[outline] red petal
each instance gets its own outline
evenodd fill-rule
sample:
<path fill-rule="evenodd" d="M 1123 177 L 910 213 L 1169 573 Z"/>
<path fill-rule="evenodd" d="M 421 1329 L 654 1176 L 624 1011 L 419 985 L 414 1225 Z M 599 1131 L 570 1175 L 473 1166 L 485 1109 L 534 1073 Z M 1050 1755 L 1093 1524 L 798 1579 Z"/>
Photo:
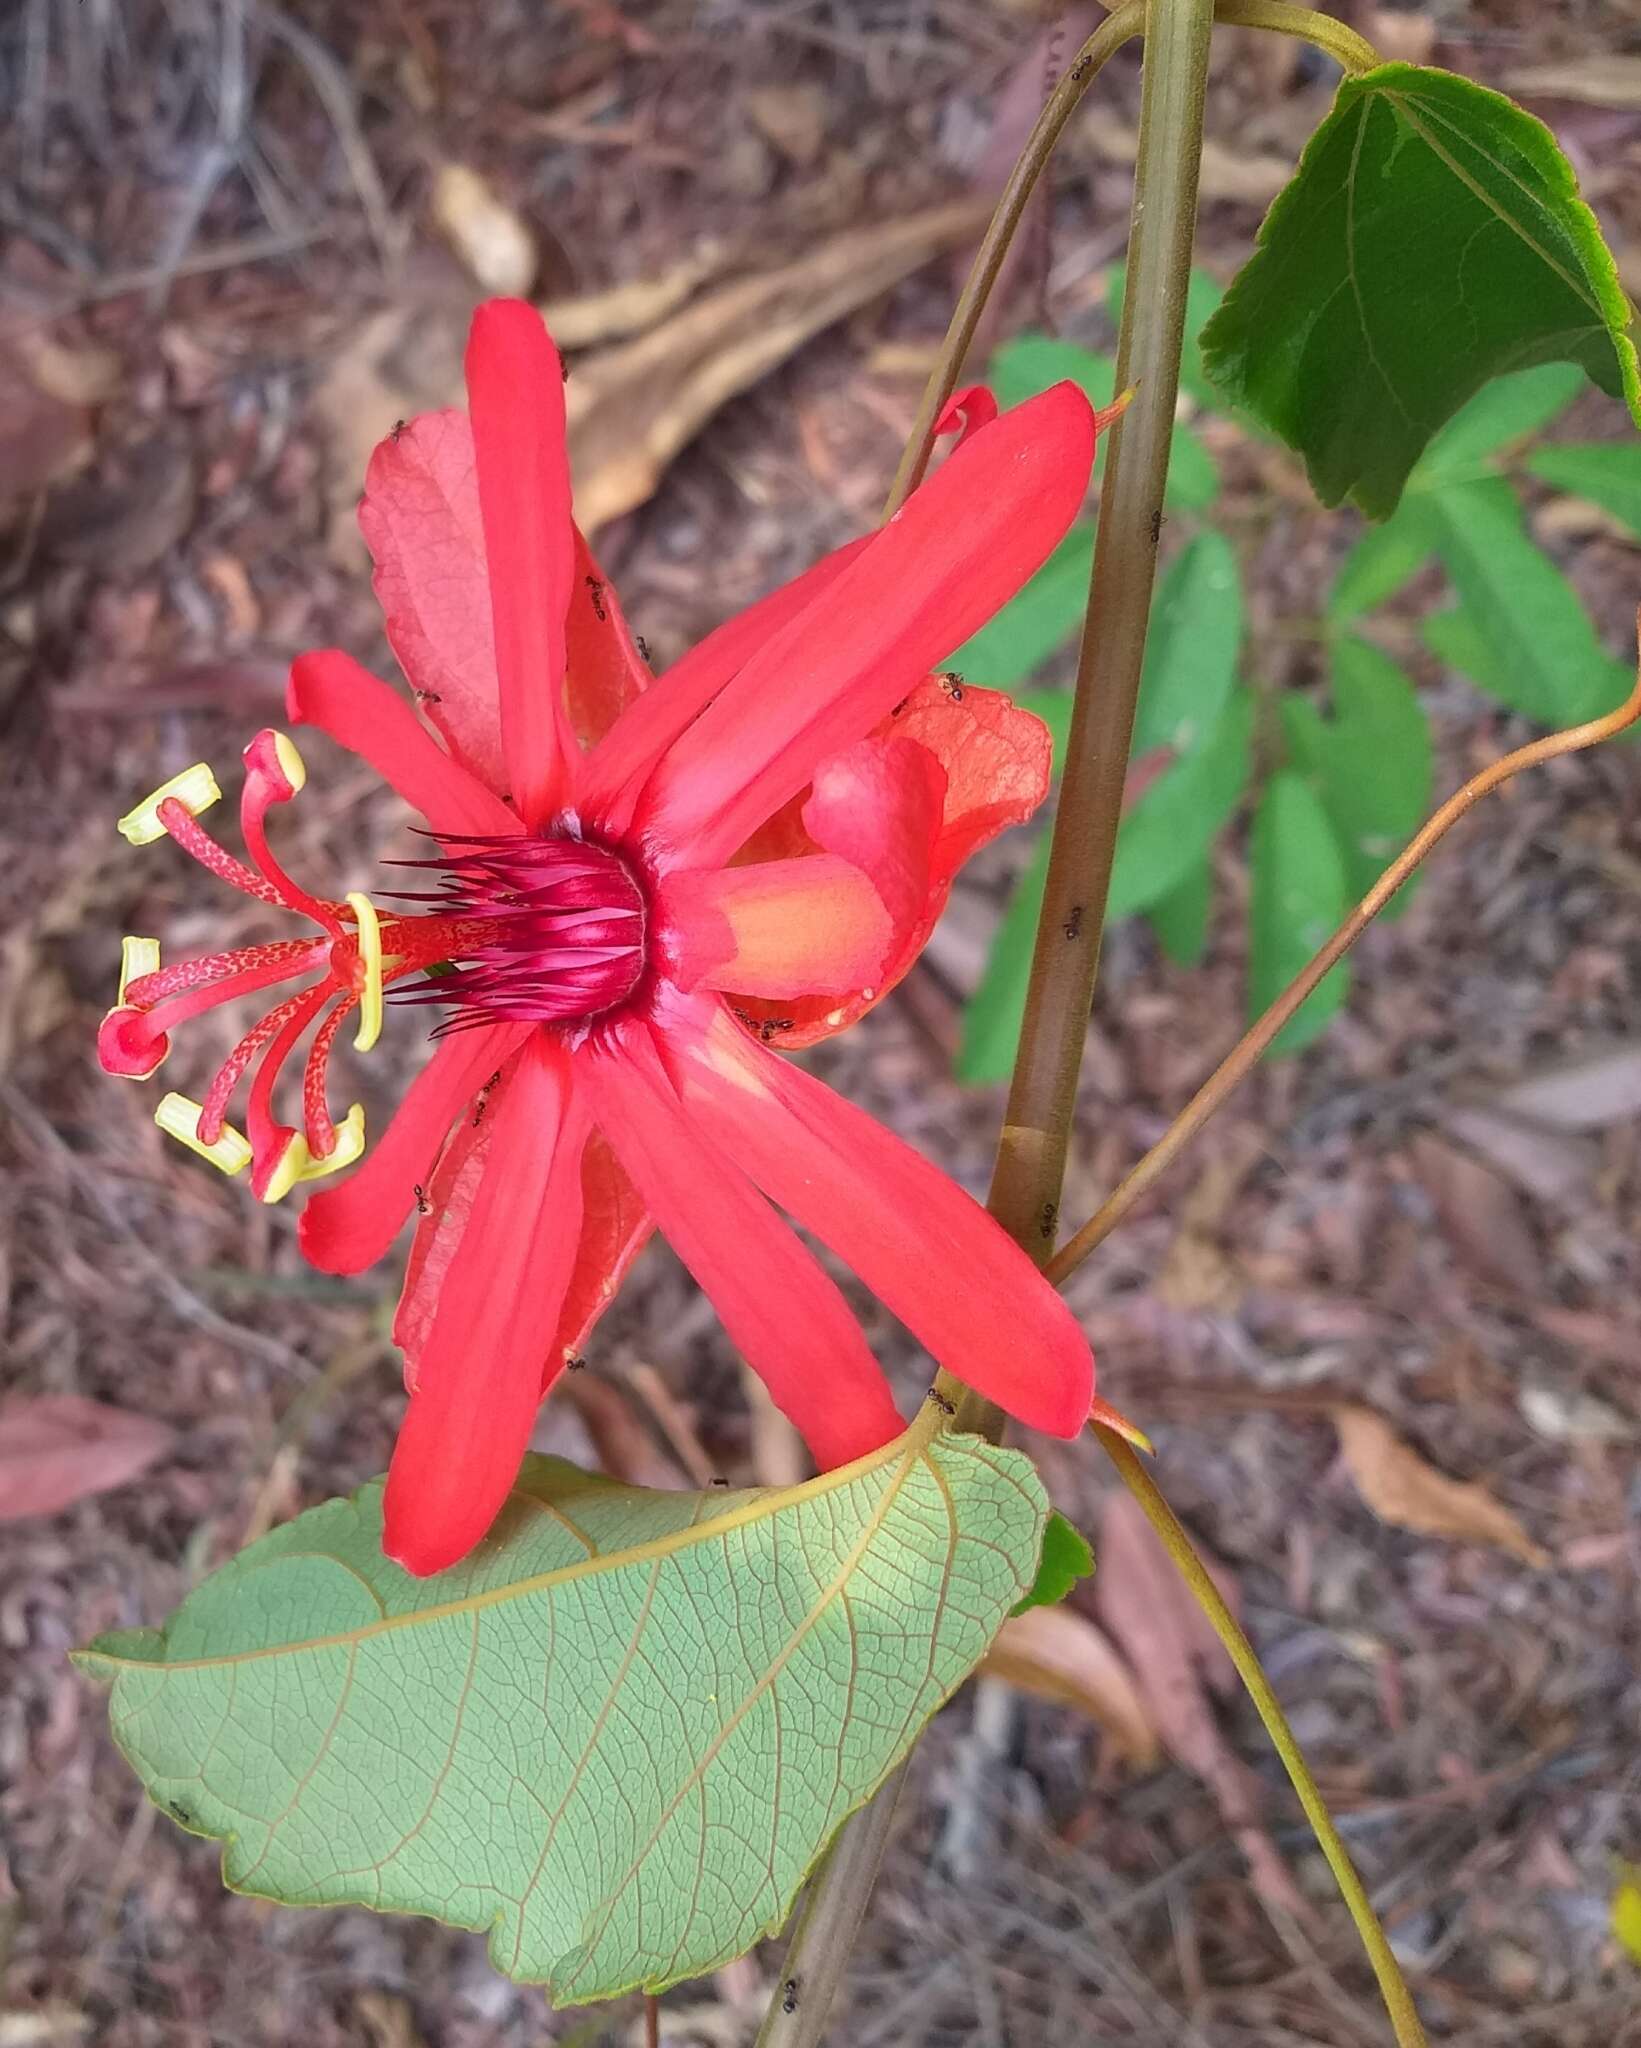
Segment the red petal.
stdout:
<path fill-rule="evenodd" d="M 729 1335 L 804 1437 L 820 1466 L 829 1468 L 866 1454 L 899 1433 L 903 1426 L 884 1380 L 841 1293 L 785 1223 L 774 1214 L 729 1156 L 701 1136 L 683 1110 L 663 1067 L 648 1025 L 637 1020 L 586 1045 L 576 1056 L 578 1079 L 585 1076 L 597 1122 L 650 1207 L 661 1230 L 713 1302 Z"/>
<path fill-rule="evenodd" d="M 1037 717 L 1016 707 L 1005 694 L 930 677 L 918 685 L 880 732 L 920 743 L 939 761 L 947 776 L 944 806 L 934 865 L 937 886 L 947 882 L 981 845 L 1032 815 L 1047 795 L 1052 773 L 1052 744 L 1047 727 Z"/>
<path fill-rule="evenodd" d="M 578 528 L 574 530 L 575 549 L 574 581 L 566 618 L 568 711 L 574 731 L 582 745 L 593 746 L 609 732 L 619 717 L 654 681 L 627 625 L 612 584 L 605 577 Z"/>
<path fill-rule="evenodd" d="M 869 731 L 941 658 L 966 639 L 1030 577 L 1068 527 L 1084 496 L 1094 449 L 1093 415 L 1082 392 L 1063 384 L 1010 411 L 960 447 L 818 599 L 763 646 L 672 746 L 644 791 L 637 822 L 678 865 L 706 866 L 724 860 L 752 831 L 810 780 L 819 762 Z"/>
<path fill-rule="evenodd" d="M 869 990 L 862 986 L 842 1001 L 803 997 L 777 1005 L 757 997 L 744 1005 L 755 1022 L 766 1024 L 779 1017 L 782 1049 L 797 1049 L 846 1028 L 898 984 L 916 960 L 945 907 L 955 873 L 973 852 L 1001 831 L 1030 815 L 1046 796 L 1052 768 L 1052 746 L 1044 724 L 999 693 L 929 677 L 878 728 L 870 747 L 890 741 L 915 741 L 945 775 L 940 816 L 926 848 L 926 887 L 913 915 L 898 922 L 896 942 L 882 973 Z M 759 857 L 802 852 L 819 843 L 836 843 L 806 828 L 812 812 L 807 802 L 801 812 L 791 806 L 758 832 L 752 843 Z M 817 771 L 817 791 L 859 755 L 851 748 Z M 907 827 L 908 848 L 917 842 Z"/>
<path fill-rule="evenodd" d="M 578 755 L 566 708 L 566 615 L 576 569 L 561 362 L 538 313 L 522 300 L 493 300 L 476 309 L 466 354 L 466 371 L 492 611 L 503 755 L 510 801 L 528 826 L 539 827 L 567 800 Z"/>
<path fill-rule="evenodd" d="M 998 417 L 997 401 L 990 389 L 982 384 L 962 388 L 953 394 L 937 421 L 935 431 L 941 437 L 960 431 L 959 446 Z"/>
<path fill-rule="evenodd" d="M 515 1053 L 534 1027 L 520 1023 L 459 1032 L 442 1040 L 410 1088 L 382 1137 L 370 1148 L 362 1165 L 342 1184 L 310 1196 L 299 1219 L 298 1236 L 301 1251 L 318 1270 L 336 1274 L 357 1274 L 385 1254 L 414 1206 L 418 1187 L 431 1181 L 434 1164 L 454 1120 L 487 1079 Z"/>
<path fill-rule="evenodd" d="M 518 817 L 476 776 L 443 752 L 397 693 L 346 654 L 333 648 L 297 656 L 287 685 L 287 713 L 293 722 L 312 724 L 367 761 L 439 834 L 515 834 L 521 829 Z"/>
<path fill-rule="evenodd" d="M 358 523 L 375 563 L 374 586 L 384 614 L 387 637 L 428 718 L 443 736 L 453 755 L 498 794 L 508 787 L 503 764 L 493 628 L 471 427 L 464 412 L 448 410 L 417 417 L 377 447 L 369 464 Z"/>
<path fill-rule="evenodd" d="M 414 1235 L 392 1333 L 404 1357 L 406 1386 L 414 1392 L 420 1358 L 432 1328 L 443 1283 L 458 1249 L 480 1187 L 503 1108 L 522 1057 L 517 1054 L 486 1081 L 474 1103 L 472 1114 L 457 1125 L 440 1155 L 428 1188 L 429 1212 L 420 1222 Z"/>
<path fill-rule="evenodd" d="M 583 766 L 579 802 L 583 815 L 609 833 L 625 834 L 644 784 L 660 758 L 764 642 L 814 601 L 869 544 L 870 535 L 844 545 L 789 583 L 725 622 L 663 674 L 638 703 L 628 708 Z"/>
<path fill-rule="evenodd" d="M 1088 1343 L 1064 1302 L 1000 1225 L 962 1190 L 891 1133 L 799 1069 L 763 1050 L 723 1012 L 693 1006 L 704 1027 L 696 1033 L 670 1032 L 665 1041 L 674 1078 L 689 1116 L 742 1164 L 760 1188 L 845 1261 L 948 1370 L 1028 1425 L 1062 1437 L 1076 1436 L 1088 1420 L 1094 1370 Z"/>
<path fill-rule="evenodd" d="M 654 1219 L 600 1131 L 594 1130 L 587 1143 L 582 1164 L 583 1219 L 575 1266 L 547 1362 L 547 1376 L 554 1375 L 567 1355 L 581 1353 L 592 1330 L 654 1229 Z"/>
<path fill-rule="evenodd" d="M 839 994 L 875 980 L 882 968 L 893 933 L 892 920 L 872 879 L 849 860 L 824 854 L 727 869 L 676 872 L 663 881 L 655 903 L 660 945 L 668 958 L 668 977 L 687 990 L 703 985 L 778 998 L 799 993 Z"/>
<path fill-rule="evenodd" d="M 384 1549 L 408 1570 L 425 1576 L 459 1561 L 488 1530 L 515 1480 L 542 1393 L 542 1331 L 557 1315 L 580 1226 L 580 1163 L 587 1122 L 571 1096 L 567 1057 L 539 1032 L 520 1055 L 459 1247 L 449 1265 L 389 1472 L 384 1502 Z"/>
<path fill-rule="evenodd" d="M 491 604 L 471 425 L 465 413 L 451 410 L 419 416 L 379 446 L 372 457 L 358 520 L 375 562 L 375 588 L 386 617 L 387 636 L 427 715 L 454 755 L 496 791 L 505 790 Z M 569 714 L 579 738 L 590 745 L 652 680 L 624 620 L 615 594 L 577 530 L 573 588 L 566 620 Z"/>

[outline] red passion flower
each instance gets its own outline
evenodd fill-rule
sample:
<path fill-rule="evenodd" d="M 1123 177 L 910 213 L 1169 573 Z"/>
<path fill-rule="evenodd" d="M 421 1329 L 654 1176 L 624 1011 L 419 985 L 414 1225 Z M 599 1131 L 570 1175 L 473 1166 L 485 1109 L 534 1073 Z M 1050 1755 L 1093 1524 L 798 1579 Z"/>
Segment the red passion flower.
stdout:
<path fill-rule="evenodd" d="M 339 650 L 294 662 L 287 710 L 369 761 L 428 822 L 427 889 L 400 910 L 311 896 L 283 871 L 267 844 L 266 814 L 298 793 L 305 769 L 288 737 L 263 731 L 246 750 L 241 819 L 249 866 L 220 847 L 196 818 L 219 792 L 204 766 L 177 777 L 120 822 L 136 844 L 168 835 L 230 884 L 317 927 L 308 935 L 161 968 L 156 941 L 127 939 L 119 999 L 98 1038 L 105 1069 L 146 1078 L 185 1019 L 246 992 L 299 984 L 238 1042 L 199 1103 L 168 1094 L 157 1120 L 269 1200 L 361 1156 L 363 1111 L 334 1123 L 326 1105 L 326 1061 L 347 1018 L 366 1048 L 381 1028 L 384 995 L 444 1009 L 432 1056 L 358 1172 L 307 1201 L 299 1240 L 318 1268 L 352 1274 L 384 1256 L 413 1209 L 420 1214 L 396 1326 L 411 1395 L 386 1489 L 386 1549 L 417 1574 L 448 1567 L 482 1538 L 514 1480 L 541 1396 L 578 1350 L 653 1226 L 665 1234 L 824 1468 L 867 1454 L 904 1426 L 845 1298 L 778 1209 L 843 1259 L 949 1370 L 1032 1427 L 1072 1436 L 1089 1416 L 1093 1369 L 1087 1341 L 1058 1297 L 985 1210 L 908 1147 L 770 1048 L 804 1046 L 852 1021 L 908 971 L 968 854 L 1037 806 L 1048 784 L 1047 733 L 1005 698 L 930 673 L 1037 569 L 1081 505 L 1097 427 L 1082 394 L 1065 384 L 999 418 L 981 393 L 962 406 L 963 441 L 893 519 L 726 624 L 655 681 L 572 517 L 561 363 L 537 313 L 515 301 L 476 312 L 466 360 L 470 409 L 418 417 L 376 450 L 360 515 L 392 644 L 437 739 L 404 699 Z M 299 1130 L 278 1121 L 272 1100 L 279 1067 L 312 1025 Z M 225 1121 L 230 1098 L 253 1067 L 244 1136 Z"/>

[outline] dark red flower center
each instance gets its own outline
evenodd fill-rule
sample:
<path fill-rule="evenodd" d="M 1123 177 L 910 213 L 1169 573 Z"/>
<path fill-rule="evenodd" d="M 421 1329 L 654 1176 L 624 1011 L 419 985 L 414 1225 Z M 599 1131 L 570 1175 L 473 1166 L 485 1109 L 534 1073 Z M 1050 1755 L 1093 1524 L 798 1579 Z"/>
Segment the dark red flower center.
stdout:
<path fill-rule="evenodd" d="M 396 998 L 452 1006 L 450 1025 L 503 1018 L 549 1024 L 591 1019 L 622 1004 L 637 987 L 645 970 L 646 908 L 644 895 L 625 862 L 608 847 L 566 834 L 446 840 L 443 858 L 413 865 L 443 870 L 442 889 L 424 900 L 457 924 L 451 958 L 431 969 L 426 979 L 393 990 Z"/>

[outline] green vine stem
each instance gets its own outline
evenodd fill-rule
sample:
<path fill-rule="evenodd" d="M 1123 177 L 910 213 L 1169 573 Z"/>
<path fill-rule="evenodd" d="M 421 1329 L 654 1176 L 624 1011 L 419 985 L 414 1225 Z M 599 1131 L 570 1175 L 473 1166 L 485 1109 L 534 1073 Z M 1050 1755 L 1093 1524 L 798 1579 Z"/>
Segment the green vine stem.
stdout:
<path fill-rule="evenodd" d="M 1040 119 L 1000 206 L 958 309 L 890 503 L 890 514 L 922 473 L 934 422 L 954 385 L 970 335 L 1026 199 L 1074 105 L 1112 50 L 1143 27 L 1146 36 L 1129 276 L 1118 362 L 1118 386 L 1140 385 L 1115 434 L 1104 483 L 1091 598 L 1068 760 L 1055 828 L 1049 885 L 1010 1106 L 1000 1141 L 990 1207 L 1007 1230 L 1042 1259 L 1049 1251 L 1104 912 L 1149 609 L 1180 361 L 1192 247 L 1213 0 L 1149 0 L 1117 10 L 1085 45 Z M 815 2048 L 866 1910 L 885 1847 L 904 1765 L 842 1828 L 813 1879 L 789 1946 L 784 1977 L 757 2036 L 757 2048 Z M 1000 1435 L 999 1412 L 942 1373 L 936 1387 L 953 1411 L 949 1426 Z M 1070 911 L 1054 907 L 1073 896 L 1082 907 L 1070 938 L 1061 933 Z"/>
<path fill-rule="evenodd" d="M 1104 923 L 1152 596 L 1177 393 L 1195 220 L 1213 0 L 1151 0 L 1147 20 L 1134 208 L 1116 373 L 1116 387 L 1136 393 L 1114 430 L 1102 490 L 1089 609 L 1081 648 L 1070 733 L 1022 1029 L 990 1197 L 991 1210 L 1019 1241 L 1045 1261 L 1053 1247 L 1061 1183 Z"/>
<path fill-rule="evenodd" d="M 1114 1432 L 1096 1423 L 1093 1431 L 1131 1494 L 1135 1498 L 1231 1659 L 1281 1759 L 1353 1921 L 1375 1975 L 1400 2048 L 1427 2048 L 1426 2038 L 1402 1972 L 1253 1647 L 1207 1572 L 1179 1521 L 1131 1446 Z"/>

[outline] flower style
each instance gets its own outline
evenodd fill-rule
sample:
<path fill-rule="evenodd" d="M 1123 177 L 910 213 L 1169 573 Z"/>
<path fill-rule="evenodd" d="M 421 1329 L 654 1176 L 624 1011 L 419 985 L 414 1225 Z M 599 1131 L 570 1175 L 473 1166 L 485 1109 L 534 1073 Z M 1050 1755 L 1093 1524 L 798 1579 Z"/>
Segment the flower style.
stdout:
<path fill-rule="evenodd" d="M 208 769 L 188 770 L 121 821 L 136 844 L 168 835 L 233 887 L 304 917 L 316 933 L 163 968 L 155 941 L 127 939 L 119 994 L 98 1041 L 108 1071 L 144 1078 L 165 1058 L 174 1026 L 229 997 L 299 982 L 235 1047 L 198 1104 L 169 1094 L 157 1120 L 269 1200 L 360 1157 L 362 1110 L 335 1124 L 327 1110 L 326 1062 L 350 1016 L 362 1049 L 380 1032 L 384 997 L 444 1008 L 432 1056 L 358 1172 L 307 1201 L 299 1239 L 320 1269 L 352 1274 L 383 1256 L 413 1209 L 421 1212 L 396 1325 L 411 1397 L 386 1488 L 386 1548 L 418 1574 L 449 1566 L 481 1539 L 512 1485 L 541 1397 L 577 1351 L 653 1226 L 661 1228 L 824 1468 L 871 1452 L 904 1426 L 845 1298 L 776 1207 L 839 1255 L 950 1371 L 1033 1427 L 1072 1436 L 1088 1418 L 1094 1371 L 1086 1340 L 1060 1299 L 990 1216 L 914 1151 L 769 1048 L 806 1045 L 855 1019 L 908 971 L 968 853 L 1040 802 L 1050 771 L 1047 733 L 1002 697 L 929 673 L 1030 576 L 1064 533 L 1086 490 L 1098 422 L 1068 384 L 998 418 L 982 394 L 962 405 L 962 442 L 893 519 L 716 631 L 656 682 L 571 515 L 561 363 L 537 313 L 517 301 L 478 310 L 466 355 L 470 410 L 419 417 L 376 450 L 360 514 L 392 645 L 441 744 L 395 691 L 337 650 L 298 658 L 287 709 L 371 763 L 428 822 L 428 887 L 402 911 L 309 896 L 274 860 L 265 819 L 303 786 L 303 764 L 287 736 L 263 731 L 245 751 L 242 863 L 197 822 L 218 791 Z M 312 1025 L 299 1130 L 278 1121 L 272 1101 L 279 1068 Z M 230 1098 L 253 1066 L 244 1136 L 225 1121 Z"/>

